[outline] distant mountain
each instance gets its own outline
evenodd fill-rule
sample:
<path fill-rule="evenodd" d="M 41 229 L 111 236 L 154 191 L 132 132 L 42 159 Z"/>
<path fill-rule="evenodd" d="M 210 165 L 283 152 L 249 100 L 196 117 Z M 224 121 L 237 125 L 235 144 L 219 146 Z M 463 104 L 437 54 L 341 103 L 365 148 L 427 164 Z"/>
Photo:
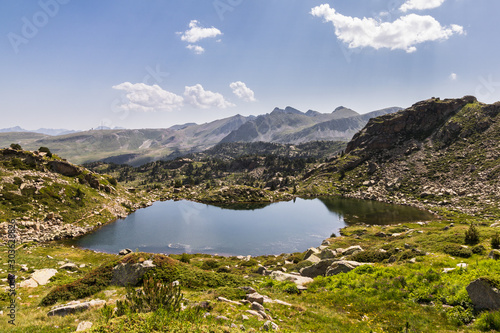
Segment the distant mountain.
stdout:
<path fill-rule="evenodd" d="M 311 110 L 304 113 L 291 107 L 287 107 L 284 109 L 275 108 L 270 114 L 261 115 L 247 122 L 239 128 L 228 135 L 220 142 L 257 142 L 300 143 L 319 140 L 334 140 L 347 141 L 351 139 L 353 135 L 365 126 L 369 119 L 381 115 L 398 111 L 402 108 L 395 107 L 375 111 L 362 115 L 353 110 L 342 106 L 337 108 L 331 114 L 326 114 Z"/>
<path fill-rule="evenodd" d="M 39 128 L 39 129 L 31 131 L 30 132 L 38 133 L 43 134 L 54 136 L 61 135 L 69 134 L 79 132 L 74 130 L 60 129 L 53 129 L 43 128 Z"/>
<path fill-rule="evenodd" d="M 22 128 L 18 126 L 15 126 L 15 127 L 0 129 L 0 133 L 15 132 L 29 132 L 29 131 Z"/>

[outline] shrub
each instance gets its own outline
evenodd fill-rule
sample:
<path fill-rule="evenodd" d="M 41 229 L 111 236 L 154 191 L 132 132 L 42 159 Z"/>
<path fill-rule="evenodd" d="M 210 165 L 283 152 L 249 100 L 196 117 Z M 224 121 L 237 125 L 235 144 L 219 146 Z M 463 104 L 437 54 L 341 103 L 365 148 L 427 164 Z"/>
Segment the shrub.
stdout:
<path fill-rule="evenodd" d="M 360 262 L 366 262 L 373 263 L 380 262 L 388 258 L 392 255 L 388 252 L 382 252 L 375 250 L 367 250 L 365 251 L 361 251 L 356 253 L 351 256 L 351 260 L 357 261 Z"/>
<path fill-rule="evenodd" d="M 205 260 L 202 265 L 201 268 L 205 270 L 210 270 L 218 268 L 220 265 L 221 264 L 217 261 L 213 259 L 207 259 L 209 260 Z"/>
<path fill-rule="evenodd" d="M 500 235 L 498 232 L 494 234 L 491 240 L 491 247 L 494 249 L 500 249 Z"/>
<path fill-rule="evenodd" d="M 41 147 L 37 150 L 40 152 L 45 152 L 47 157 L 50 157 L 48 158 L 52 157 L 52 154 L 49 148 L 45 147 Z"/>
<path fill-rule="evenodd" d="M 464 258 L 468 258 L 472 256 L 472 250 L 468 248 L 466 248 L 457 244 L 448 244 L 443 247 L 443 251 L 448 254 L 452 256 L 460 257 Z"/>
<path fill-rule="evenodd" d="M 117 315 L 121 316 L 127 313 L 150 312 L 155 311 L 161 308 L 168 313 L 178 313 L 181 308 L 181 302 L 183 298 L 179 284 L 165 283 L 152 277 L 149 278 L 144 280 L 142 289 L 135 290 L 135 288 L 129 286 L 127 289 L 126 298 L 122 301 L 117 301 Z"/>
<path fill-rule="evenodd" d="M 15 150 L 22 150 L 22 149 L 21 145 L 20 145 L 16 143 L 12 143 L 10 146 L 10 148 L 14 149 Z"/>
<path fill-rule="evenodd" d="M 475 225 L 472 222 L 469 228 L 465 233 L 465 243 L 470 245 L 474 245 L 480 242 L 479 232 Z"/>
<path fill-rule="evenodd" d="M 475 246 L 471 249 L 474 254 L 483 254 L 485 251 L 486 250 L 484 246 L 480 244 L 479 244 Z"/>
<path fill-rule="evenodd" d="M 497 312 L 485 312 L 480 315 L 477 319 L 475 323 L 476 328 L 477 328 L 482 331 L 489 331 L 493 330 L 497 331 L 500 330 L 500 311 L 495 311 Z"/>
<path fill-rule="evenodd" d="M 461 326 L 465 324 L 469 324 L 473 319 L 473 313 L 472 309 L 468 308 L 464 308 L 461 306 L 456 306 L 446 310 L 446 315 L 447 317 L 451 322 L 452 323 L 457 326 Z"/>
<path fill-rule="evenodd" d="M 51 290 L 41 301 L 40 305 L 45 306 L 52 305 L 59 301 L 75 300 L 90 296 L 98 292 L 108 286 L 111 281 L 113 274 L 113 268 L 117 262 L 113 262 L 106 265 L 101 266 L 93 270 L 84 277 L 80 279 L 65 285 L 59 286 Z"/>
<path fill-rule="evenodd" d="M 183 253 L 180 259 L 181 262 L 189 264 L 190 262 L 190 257 L 187 253 Z"/>

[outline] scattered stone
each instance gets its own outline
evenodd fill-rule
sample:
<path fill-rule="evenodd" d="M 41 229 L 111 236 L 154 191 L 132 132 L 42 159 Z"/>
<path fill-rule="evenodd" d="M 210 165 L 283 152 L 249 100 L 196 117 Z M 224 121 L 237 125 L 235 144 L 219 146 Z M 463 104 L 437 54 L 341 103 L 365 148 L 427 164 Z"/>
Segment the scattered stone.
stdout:
<path fill-rule="evenodd" d="M 132 286 L 136 285 L 146 272 L 155 267 L 151 259 L 140 263 L 133 264 L 129 263 L 123 263 L 119 264 L 113 268 L 113 275 L 111 283 L 112 285 L 125 286 L 132 285 Z"/>
<path fill-rule="evenodd" d="M 375 235 L 375 236 L 383 238 L 388 236 L 387 235 L 387 234 L 383 232 L 377 232 Z"/>
<path fill-rule="evenodd" d="M 70 271 L 74 271 L 78 270 L 78 268 L 76 264 L 72 263 L 65 263 L 64 265 L 60 266 L 60 269 L 64 269 Z"/>
<path fill-rule="evenodd" d="M 324 240 L 321 245 L 327 246 L 331 244 L 330 241 L 326 240 Z"/>
<path fill-rule="evenodd" d="M 241 303 L 234 301 L 228 299 L 223 297 L 218 297 L 217 300 L 221 302 L 227 303 L 239 306 L 240 304 L 241 306 Z"/>
<path fill-rule="evenodd" d="M 228 321 L 229 321 L 229 318 L 228 318 L 224 316 L 220 315 L 214 318 L 217 320 Z"/>
<path fill-rule="evenodd" d="M 393 263 L 397 261 L 397 257 L 395 255 L 391 255 L 388 260 L 389 263 Z"/>
<path fill-rule="evenodd" d="M 26 264 L 22 264 L 20 268 L 20 270 L 25 272 L 28 271 L 28 268 Z"/>
<path fill-rule="evenodd" d="M 263 304 L 264 302 L 264 296 L 261 295 L 257 293 L 247 294 L 247 299 L 248 301 L 253 303 L 254 302 L 258 302 L 256 303 Z"/>
<path fill-rule="evenodd" d="M 278 325 L 273 322 L 269 320 L 265 322 L 262 328 L 265 331 L 278 331 L 279 329 Z"/>
<path fill-rule="evenodd" d="M 327 270 L 325 275 L 328 276 L 336 275 L 340 273 L 346 273 L 354 269 L 359 266 L 363 265 L 367 265 L 369 263 L 361 263 L 354 261 L 336 261 L 338 262 L 333 262 L 331 266 Z"/>
<path fill-rule="evenodd" d="M 496 222 L 490 225 L 491 228 L 499 227 L 500 226 L 500 222 Z"/>
<path fill-rule="evenodd" d="M 245 320 L 243 321 L 248 320 L 249 320 L 249 317 L 246 315 L 242 314 L 242 320 Z"/>
<path fill-rule="evenodd" d="M 36 281 L 39 285 L 44 285 L 48 283 L 51 277 L 52 277 L 57 273 L 57 269 L 39 269 L 41 270 L 36 270 L 31 276 L 32 279 Z"/>
<path fill-rule="evenodd" d="M 274 271 L 271 273 L 271 277 L 278 281 L 290 281 L 296 284 L 299 290 L 304 290 L 308 288 L 304 286 L 304 285 L 313 281 L 313 279 L 309 277 L 306 277 L 294 274 L 285 273 L 278 271 Z"/>
<path fill-rule="evenodd" d="M 318 254 L 321 252 L 317 249 L 315 248 L 309 248 L 306 252 L 304 256 L 303 260 L 309 260 L 309 258 L 313 255 Z"/>
<path fill-rule="evenodd" d="M 336 251 L 328 248 L 321 250 L 320 256 L 319 254 L 320 259 L 328 259 L 335 258 L 337 255 Z"/>
<path fill-rule="evenodd" d="M 125 249 L 123 249 L 119 251 L 119 255 L 126 255 L 133 252 L 131 249 L 127 248 Z"/>
<path fill-rule="evenodd" d="M 477 310 L 486 309 L 492 310 L 496 310 L 500 308 L 500 294 L 499 290 L 495 287 L 491 285 L 491 283 L 484 279 L 480 278 L 476 280 L 471 282 L 466 288 L 466 289 L 471 300 Z"/>
<path fill-rule="evenodd" d="M 20 281 L 19 287 L 22 288 L 34 288 L 38 287 L 38 284 L 34 279 L 30 278 L 21 282 Z"/>
<path fill-rule="evenodd" d="M 93 324 L 92 322 L 84 321 L 78 324 L 76 331 L 84 331 L 91 328 Z"/>
<path fill-rule="evenodd" d="M 357 245 L 355 245 L 343 250 L 342 253 L 342 255 L 347 256 L 347 255 L 351 255 L 359 251 L 363 251 L 363 248 L 361 246 Z"/>
<path fill-rule="evenodd" d="M 252 302 L 251 307 L 252 310 L 259 311 L 265 311 L 265 310 L 264 306 L 256 302 Z"/>
<path fill-rule="evenodd" d="M 66 316 L 66 315 L 82 311 L 87 310 L 92 307 L 103 305 L 106 303 L 104 300 L 93 300 L 81 303 L 78 301 L 71 302 L 65 305 L 59 306 L 54 308 L 48 312 L 48 316 L 54 316 L 56 315 L 61 316 Z"/>
<path fill-rule="evenodd" d="M 256 271 L 257 274 L 264 275 L 268 275 L 267 272 L 266 268 L 263 266 L 259 266 L 257 270 Z"/>
<path fill-rule="evenodd" d="M 321 261 L 321 258 L 317 256 L 319 255 L 314 254 L 310 256 L 309 256 L 307 260 L 313 263 L 317 263 Z"/>
<path fill-rule="evenodd" d="M 334 261 L 333 259 L 324 259 L 326 260 L 322 260 L 315 264 L 308 267 L 305 267 L 300 270 L 300 274 L 305 277 L 314 278 L 318 276 L 324 276 L 329 267 L 331 266 Z"/>
<path fill-rule="evenodd" d="M 80 263 L 79 268 L 84 268 L 87 266 L 85 264 L 81 264 Z"/>

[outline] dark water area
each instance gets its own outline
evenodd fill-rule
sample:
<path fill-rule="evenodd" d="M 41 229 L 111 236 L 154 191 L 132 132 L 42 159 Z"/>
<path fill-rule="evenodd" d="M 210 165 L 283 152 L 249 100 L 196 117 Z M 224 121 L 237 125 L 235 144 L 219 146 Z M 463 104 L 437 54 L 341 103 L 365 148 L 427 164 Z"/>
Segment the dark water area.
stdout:
<path fill-rule="evenodd" d="M 298 198 L 292 201 L 267 204 L 248 204 L 226 205 L 219 207 L 185 200 L 157 202 L 151 206 L 137 211 L 125 218 L 104 226 L 92 233 L 67 242 L 72 245 L 97 251 L 115 253 L 124 248 L 155 253 L 200 253 L 226 255 L 259 255 L 301 252 L 310 247 L 316 247 L 333 233 L 339 234 L 339 230 L 345 226 L 359 223 L 374 224 L 393 224 L 405 222 L 429 220 L 433 218 L 430 213 L 406 206 L 400 206 L 371 201 L 333 197 L 327 198 L 303 199 Z"/>

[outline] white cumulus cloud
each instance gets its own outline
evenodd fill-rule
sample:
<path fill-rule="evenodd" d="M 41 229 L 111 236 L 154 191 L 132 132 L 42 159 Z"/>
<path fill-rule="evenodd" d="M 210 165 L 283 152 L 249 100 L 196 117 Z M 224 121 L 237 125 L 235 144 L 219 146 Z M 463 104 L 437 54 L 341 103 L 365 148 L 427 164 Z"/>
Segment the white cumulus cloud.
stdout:
<path fill-rule="evenodd" d="M 256 100 L 254 94 L 254 93 L 251 89 L 246 86 L 246 84 L 240 81 L 235 81 L 237 82 L 233 82 L 230 84 L 230 88 L 231 88 L 233 93 L 239 98 L 247 102 L 255 102 Z"/>
<path fill-rule="evenodd" d="M 222 94 L 205 90 L 201 84 L 197 84 L 193 86 L 186 86 L 184 93 L 185 101 L 190 104 L 198 108 L 204 108 L 204 109 L 213 107 L 220 108 L 225 108 L 235 106 L 235 105 L 225 100 Z"/>
<path fill-rule="evenodd" d="M 325 22 L 331 22 L 335 28 L 335 33 L 339 40 L 348 44 L 349 48 L 368 47 L 372 47 L 376 49 L 387 48 L 392 50 L 399 49 L 404 50 L 409 53 L 416 51 L 415 45 L 429 41 L 445 40 L 456 34 L 464 34 L 463 27 L 457 25 L 443 26 L 435 19 L 431 16 L 422 16 L 414 14 L 410 14 L 399 18 L 393 22 L 381 22 L 372 18 L 361 18 L 345 16 L 337 12 L 327 4 L 323 4 L 312 8 L 311 13 L 314 16 L 323 18 Z"/>
<path fill-rule="evenodd" d="M 195 43 L 203 39 L 208 38 L 213 38 L 219 35 L 222 35 L 222 32 L 218 29 L 214 27 L 208 28 L 204 28 L 199 26 L 199 22 L 196 20 L 192 20 L 189 24 L 189 29 L 183 32 L 179 33 L 181 36 L 181 40 L 190 43 Z"/>
<path fill-rule="evenodd" d="M 406 12 L 410 10 L 421 10 L 437 8 L 441 6 L 445 1 L 446 0 L 408 0 L 399 8 L 402 12 Z"/>
<path fill-rule="evenodd" d="M 163 89 L 157 85 L 149 85 L 142 83 L 133 84 L 129 82 L 125 82 L 118 85 L 112 86 L 113 89 L 125 91 L 127 102 L 123 104 L 119 105 L 119 107 L 125 110 L 149 112 L 150 111 L 165 110 L 170 111 L 182 106 L 184 98 Z"/>
<path fill-rule="evenodd" d="M 186 48 L 191 50 L 196 54 L 200 54 L 204 53 L 205 49 L 202 47 L 198 45 L 196 45 L 190 44 L 186 46 Z"/>
<path fill-rule="evenodd" d="M 454 81 L 457 80 L 458 77 L 456 73 L 451 73 L 449 77 L 450 79 L 450 80 Z"/>

